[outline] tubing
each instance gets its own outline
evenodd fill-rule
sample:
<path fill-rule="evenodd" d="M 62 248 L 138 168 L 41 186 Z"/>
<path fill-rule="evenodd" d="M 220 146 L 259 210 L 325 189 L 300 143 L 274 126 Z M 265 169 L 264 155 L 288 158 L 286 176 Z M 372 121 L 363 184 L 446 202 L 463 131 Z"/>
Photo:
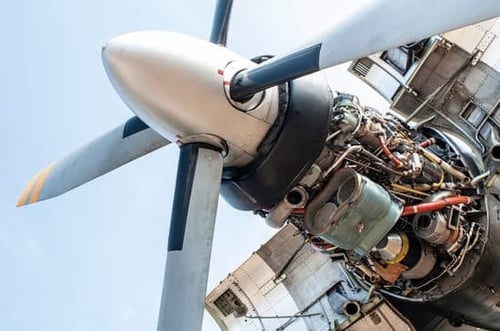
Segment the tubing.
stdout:
<path fill-rule="evenodd" d="M 391 183 L 391 186 L 394 190 L 399 191 L 411 193 L 418 195 L 427 197 L 429 194 L 406 186 L 393 183 Z"/>
<path fill-rule="evenodd" d="M 338 157 L 335 161 L 326 171 L 324 175 L 325 178 L 329 176 L 340 164 L 348 155 L 354 152 L 361 152 L 363 149 L 363 147 L 359 145 L 353 145 L 355 146 L 351 146 L 346 150 L 344 151 L 342 155 Z"/>
<path fill-rule="evenodd" d="M 387 146 L 383 137 L 381 136 L 379 136 L 379 141 L 383 151 L 384 151 L 385 154 L 397 168 L 404 166 L 403 162 L 401 161 L 393 155 Z"/>
<path fill-rule="evenodd" d="M 273 207 L 269 212 L 266 218 L 266 224 L 274 228 L 278 229 L 282 227 L 287 220 L 289 216 L 293 213 L 304 214 L 304 207 L 309 197 L 307 191 L 303 187 L 299 185 L 291 189 L 286 195 L 284 199 Z"/>
<path fill-rule="evenodd" d="M 433 153 L 429 151 L 422 148 L 420 148 L 421 151 L 426 158 L 440 166 L 444 171 L 457 178 L 464 183 L 468 183 L 470 182 L 470 178 L 469 178 L 464 174 L 458 170 L 454 168 L 449 164 L 444 161 Z"/>
<path fill-rule="evenodd" d="M 310 244 L 313 248 L 314 249 L 320 252 L 326 253 L 331 252 L 337 250 L 337 246 L 334 245 L 326 242 L 321 239 L 318 240 L 313 237 L 310 240 Z"/>
<path fill-rule="evenodd" d="M 473 200 L 469 197 L 465 196 L 454 196 L 456 197 L 451 197 L 431 202 L 428 202 L 416 205 L 406 206 L 403 209 L 401 216 L 406 216 L 419 213 L 426 213 L 438 210 L 448 206 L 460 204 L 471 204 Z"/>
<path fill-rule="evenodd" d="M 435 138 L 431 138 L 429 139 L 428 139 L 419 144 L 419 145 L 421 148 L 425 148 L 436 143 L 436 139 Z"/>

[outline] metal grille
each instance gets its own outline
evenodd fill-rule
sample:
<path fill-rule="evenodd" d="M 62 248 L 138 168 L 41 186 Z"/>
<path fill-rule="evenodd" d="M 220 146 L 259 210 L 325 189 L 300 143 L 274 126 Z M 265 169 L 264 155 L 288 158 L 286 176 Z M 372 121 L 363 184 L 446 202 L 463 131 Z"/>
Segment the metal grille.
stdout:
<path fill-rule="evenodd" d="M 368 74 L 373 64 L 373 63 L 370 59 L 366 58 L 361 59 L 357 60 L 353 68 L 353 71 L 362 77 L 366 77 Z"/>

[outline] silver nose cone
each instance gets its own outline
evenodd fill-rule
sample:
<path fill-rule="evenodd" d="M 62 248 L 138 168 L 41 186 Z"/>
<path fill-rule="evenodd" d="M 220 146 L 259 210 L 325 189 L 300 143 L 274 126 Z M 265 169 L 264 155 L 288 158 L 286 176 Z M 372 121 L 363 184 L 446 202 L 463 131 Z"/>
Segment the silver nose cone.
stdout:
<path fill-rule="evenodd" d="M 104 66 L 107 72 L 109 72 L 110 68 L 115 64 L 118 62 L 120 56 L 123 49 L 123 47 L 118 43 L 112 43 L 108 44 L 104 44 L 102 47 L 101 53 Z"/>
<path fill-rule="evenodd" d="M 252 62 L 243 58 L 223 47 L 195 38 L 177 33 L 167 32 L 146 31 L 127 34 L 114 38 L 103 47 L 102 54 L 103 62 L 109 78 L 117 92 L 133 112 L 152 128 L 171 141 L 175 141 L 187 137 L 206 134 L 216 136 L 250 155 L 254 154 L 258 144 L 265 135 L 271 124 L 260 118 L 270 118 L 269 114 L 258 115 L 270 111 L 270 102 L 263 102 L 262 109 L 255 109 L 251 116 L 234 108 L 228 100 L 224 87 L 224 70 L 229 63 L 240 63 L 242 68 L 254 66 Z"/>
<path fill-rule="evenodd" d="M 231 61 L 232 54 L 228 52 L 221 52 L 222 48 L 195 38 L 175 33 L 149 31 L 126 34 L 115 38 L 108 42 L 102 51 L 103 63 L 109 78 L 118 93 L 130 108 L 134 112 L 149 125 L 170 139 L 188 135 L 214 133 L 214 126 L 210 124 L 211 119 L 219 116 L 215 109 L 226 108 L 227 101 L 224 94 L 222 77 L 217 74 L 217 68 L 224 68 L 227 62 Z"/>

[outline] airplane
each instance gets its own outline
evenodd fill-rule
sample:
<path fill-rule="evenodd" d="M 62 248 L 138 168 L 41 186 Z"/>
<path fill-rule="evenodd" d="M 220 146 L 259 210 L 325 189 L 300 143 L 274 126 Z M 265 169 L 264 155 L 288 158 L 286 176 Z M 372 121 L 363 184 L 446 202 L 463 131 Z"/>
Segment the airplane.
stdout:
<path fill-rule="evenodd" d="M 477 202 L 469 196 L 461 195 L 436 198 L 436 201 L 402 207 L 402 200 L 393 201 L 380 185 L 357 173 L 350 166 L 341 170 L 337 169 L 348 155 L 346 154 L 337 162 L 333 159 L 327 162 L 325 172 L 320 168 L 311 168 L 312 175 L 307 177 L 307 181 L 301 181 L 299 174 L 303 175 L 307 169 L 304 165 L 314 160 L 321 151 L 319 141 L 336 141 L 341 138 L 345 140 L 344 134 L 358 133 L 361 123 L 371 123 L 378 133 L 364 142 L 369 147 L 351 146 L 349 152 L 363 155 L 361 161 L 369 159 L 389 173 L 399 177 L 418 179 L 417 173 L 425 166 L 428 172 L 442 174 L 436 181 L 443 185 L 447 184 L 467 190 L 473 188 L 490 175 L 479 174 L 474 177 L 463 170 L 458 170 L 436 156 L 433 152 L 426 150 L 428 144 L 457 153 L 443 138 L 427 139 L 422 141 L 422 145 L 416 146 L 409 144 L 417 151 L 413 154 L 421 154 L 431 161 L 430 165 L 424 161 L 417 161 L 419 155 L 411 155 L 414 159 L 404 159 L 404 151 L 391 152 L 390 148 L 394 142 L 379 127 L 384 121 L 371 109 L 366 116 L 352 97 L 342 95 L 336 98 L 335 102 L 345 103 L 342 106 L 352 110 L 351 118 L 353 125 L 344 130 L 338 130 L 339 122 L 333 127 L 338 129 L 333 132 L 327 132 L 328 126 L 317 124 L 328 122 L 333 101 L 328 88 L 315 75 L 297 78 L 327 66 L 369 55 L 374 52 L 392 48 L 442 32 L 499 15 L 497 6 L 492 2 L 476 10 L 479 14 L 474 11 L 461 10 L 453 19 L 437 21 L 429 26 L 419 26 L 418 32 L 409 36 L 404 32 L 386 40 L 363 44 L 363 48 L 358 44 L 345 47 L 344 52 L 329 51 L 329 45 L 333 40 L 344 41 L 346 34 L 337 28 L 331 30 L 326 39 L 321 36 L 305 48 L 301 48 L 291 56 L 278 57 L 263 62 L 252 69 L 241 71 L 245 67 L 255 65 L 221 47 L 178 34 L 149 32 L 130 34 L 112 40 L 104 47 L 103 56 L 108 74 L 115 87 L 124 100 L 141 119 L 134 118 L 127 122 L 119 129 L 102 138 L 96 145 L 89 145 L 61 162 L 40 172 L 28 186 L 19 200 L 19 205 L 36 202 L 59 194 L 66 190 L 83 183 L 94 177 L 110 170 L 117 165 L 103 164 L 104 168 L 97 169 L 92 165 L 89 169 L 95 172 L 85 172 L 82 161 L 90 160 L 90 155 L 96 156 L 96 146 L 101 146 L 124 142 L 126 138 L 137 138 L 133 144 L 143 144 L 139 150 L 139 154 L 165 144 L 165 137 L 171 141 L 176 141 L 181 147 L 181 165 L 178 172 L 182 174 L 182 164 L 186 161 L 189 165 L 184 171 L 191 169 L 193 178 L 201 174 L 205 176 L 201 181 L 193 180 L 187 183 L 182 183 L 181 179 L 186 177 L 179 174 L 177 188 L 187 184 L 195 187 L 184 191 L 187 196 L 182 199 L 176 194 L 176 201 L 187 201 L 190 194 L 195 194 L 198 200 L 184 206 L 174 202 L 174 214 L 187 215 L 188 223 L 191 216 L 208 218 L 205 224 L 209 226 L 208 231 L 201 231 L 201 235 L 211 232 L 214 216 L 213 206 L 218 194 L 219 175 L 224 177 L 222 193 L 237 208 L 259 211 L 265 216 L 269 224 L 279 228 L 293 214 L 306 215 L 312 223 L 304 223 L 307 233 L 320 237 L 324 241 L 339 243 L 342 249 L 354 250 L 352 259 L 359 261 L 367 259 L 367 255 L 390 230 L 394 226 L 401 215 L 405 217 L 426 212 L 436 212 L 450 205 L 471 205 Z M 331 185 L 334 192 L 362 185 L 367 182 L 371 193 L 380 198 L 379 202 L 387 204 L 390 214 L 384 229 L 357 222 L 359 234 L 366 231 L 372 234 L 356 242 L 351 248 L 352 241 L 344 242 L 333 233 L 326 234 L 315 228 L 317 219 L 307 216 L 309 196 L 316 197 L 313 187 L 320 188 L 330 176 L 334 176 Z M 166 281 L 165 295 L 162 300 L 162 308 L 160 314 L 159 329 L 199 329 L 203 305 L 198 305 L 196 311 L 188 314 L 190 318 L 186 317 L 186 307 L 173 300 L 183 295 L 187 303 L 200 302 L 199 297 L 205 293 L 203 288 L 181 287 L 183 275 L 178 272 L 180 266 L 188 268 L 185 274 L 207 274 L 206 267 L 200 261 L 208 261 L 207 257 L 201 257 L 200 253 L 209 254 L 205 247 L 199 247 L 199 252 L 191 253 L 185 249 L 182 237 L 189 243 L 189 249 L 196 247 L 200 240 L 181 235 L 185 230 L 188 235 L 195 232 L 183 228 L 182 226 L 171 226 L 170 255 L 174 257 L 167 259 L 166 279 L 170 279 L 181 276 L 182 278 L 175 282 Z M 270 191 L 263 191 L 261 185 L 267 185 L 270 181 L 264 170 L 264 178 L 255 178 L 245 183 L 252 173 L 247 172 L 247 176 L 241 176 L 249 169 L 253 171 L 252 167 L 245 169 L 244 165 L 251 164 L 258 145 L 263 159 L 257 163 L 256 169 L 263 169 L 273 151 L 284 154 L 279 158 L 292 157 L 284 148 L 274 149 L 275 144 L 280 144 L 280 138 L 285 136 L 282 128 L 270 134 L 270 128 L 274 125 L 280 126 L 278 122 L 288 123 L 285 119 L 280 119 L 278 115 L 300 113 L 302 99 L 306 100 L 309 108 L 311 102 L 318 102 L 318 109 L 324 108 L 328 110 L 314 117 L 309 115 L 302 117 L 293 129 L 288 139 L 294 142 L 294 146 L 302 146 L 304 152 L 293 157 L 304 157 L 303 161 L 293 162 L 284 162 L 292 168 L 298 165 L 296 169 L 279 168 L 280 174 L 289 180 L 279 179 L 278 167 L 273 173 L 272 181 L 283 186 L 276 192 L 277 187 L 265 187 Z M 368 17 L 373 17 L 378 5 L 395 10 L 391 13 L 409 25 L 418 9 L 404 8 L 382 2 L 373 2 L 373 7 L 367 6 L 355 16 L 347 18 L 344 23 L 347 32 L 355 28 L 362 38 L 373 31 L 374 26 L 364 28 Z M 183 89 L 178 90 L 179 84 L 183 84 L 187 87 L 194 89 L 196 95 L 205 96 L 203 106 L 214 105 L 208 108 L 220 112 L 225 121 L 229 119 L 224 127 L 216 127 L 223 120 L 198 112 L 202 105 L 199 101 L 181 93 Z M 316 211 L 328 219 L 329 215 L 338 215 L 334 202 L 325 204 L 328 199 L 323 201 L 316 200 L 320 205 Z M 460 224 L 455 224 L 455 230 L 467 237 L 481 238 L 481 225 L 468 229 L 471 233 L 465 233 Z M 177 92 L 176 97 L 171 100 L 165 97 L 160 86 L 164 83 Z M 159 68 L 174 70 L 175 81 L 162 80 L 167 76 L 157 75 Z M 450 8 L 451 2 L 435 9 L 431 16 L 440 17 Z M 206 62 L 207 56 L 216 62 L 226 62 L 223 66 L 219 64 L 215 71 L 218 76 L 213 76 L 214 71 Z M 399 118 L 390 118 L 391 133 L 397 127 L 405 127 Z M 120 149 L 112 148 L 107 151 L 117 152 L 118 164 L 129 161 L 129 155 L 124 159 Z M 180 105 L 191 108 L 194 113 L 184 112 L 182 116 L 170 109 L 181 109 Z M 68 165 L 77 167 L 76 177 L 67 177 Z M 460 179 L 461 184 L 442 182 L 441 177 L 448 179 L 449 176 Z M 166 121 L 164 109 L 158 111 L 158 106 L 168 104 L 171 112 Z M 165 65 L 165 54 L 171 55 L 170 59 L 181 62 L 171 66 Z M 298 97 L 292 102 L 276 102 L 289 94 Z M 497 146 L 495 142 L 489 149 L 490 156 L 495 162 Z M 386 158 L 393 163 L 383 162 L 373 151 L 377 148 L 382 148 L 382 159 Z M 304 133 L 294 136 L 301 129 L 315 131 L 322 130 L 320 135 Z M 219 13 L 225 13 L 230 3 L 221 1 Z M 224 32 L 218 38 L 212 37 L 212 43 L 224 43 Z M 190 254 L 190 261 L 200 262 L 185 264 L 182 254 Z M 409 188 L 399 183 L 392 183 L 407 192 L 416 193 L 407 190 L 418 190 Z M 216 21 L 224 26 L 219 31 L 226 31 L 224 15 L 220 15 L 221 19 Z M 392 31 L 378 23 L 375 28 L 381 28 L 381 34 Z M 214 89 L 214 82 L 222 83 L 218 96 Z M 456 238 L 455 248 L 463 252 L 461 241 Z M 401 232 L 395 240 L 410 242 Z M 162 84 L 151 84 L 150 78 L 159 78 Z M 215 135 L 205 135 L 205 131 L 217 128 Z M 225 171 L 220 175 L 222 156 L 224 156 Z M 291 80 L 290 86 L 285 85 L 280 89 L 271 86 L 280 85 Z M 292 181 L 301 185 L 289 187 L 291 175 L 294 179 Z M 287 199 L 285 205 L 277 205 L 286 195 Z M 422 245 L 420 240 L 412 241 L 412 245 Z M 166 47 L 169 42 L 175 44 L 175 49 Z M 318 140 L 304 144 L 305 138 Z M 265 136 L 268 140 L 268 144 L 260 144 Z M 187 66 L 184 62 L 186 59 L 194 62 Z M 204 158 L 199 159 L 194 156 L 199 152 Z M 410 136 L 404 136 L 404 141 L 411 141 Z M 207 190 L 204 194 L 196 195 L 202 189 Z M 210 86 L 210 94 L 203 89 Z M 212 217 L 205 212 L 212 209 Z M 207 70 L 205 75 L 200 75 L 201 70 Z M 307 126 L 307 119 L 312 121 L 311 126 Z M 244 126 L 237 127 L 243 121 L 247 122 Z M 145 54 L 152 57 L 146 59 L 141 56 Z M 185 220 L 186 216 L 172 218 Z M 198 266 L 200 270 L 188 270 Z M 344 185 L 347 176 L 349 185 Z M 351 197 L 349 192 L 343 199 Z M 257 183 L 257 190 L 251 187 Z M 191 70 L 194 66 L 196 62 L 196 70 Z M 430 137 L 421 135 L 421 139 Z M 434 192 L 432 186 L 428 192 Z M 379 255 L 386 252 L 381 249 Z M 128 54 L 123 49 L 131 50 Z M 287 106 L 292 110 L 287 113 Z M 342 176 L 334 177 L 339 172 Z M 299 70 L 294 73 L 291 68 Z M 294 61 L 291 67 L 289 60 Z M 158 43 L 159 39 L 166 43 Z M 187 290 L 194 292 L 189 295 Z M 140 53 L 146 48 L 146 53 Z M 129 66 L 121 64 L 128 62 Z M 283 111 L 277 111 L 281 106 Z M 122 140 L 116 140 L 117 135 Z M 311 146 L 317 146 L 315 151 Z M 306 153 L 312 153 L 305 158 Z M 128 145 L 124 150 L 129 151 Z M 202 203 L 197 207 L 195 203 Z M 325 210 L 324 205 L 330 208 Z M 157 132 L 164 135 L 160 137 Z M 178 188 L 176 192 L 183 191 Z M 199 119 L 205 120 L 199 123 Z M 177 71 L 179 68 L 186 69 Z M 318 120 L 315 125 L 314 119 Z M 200 144 L 199 148 L 194 145 Z M 201 283 L 207 282 L 202 279 Z"/>

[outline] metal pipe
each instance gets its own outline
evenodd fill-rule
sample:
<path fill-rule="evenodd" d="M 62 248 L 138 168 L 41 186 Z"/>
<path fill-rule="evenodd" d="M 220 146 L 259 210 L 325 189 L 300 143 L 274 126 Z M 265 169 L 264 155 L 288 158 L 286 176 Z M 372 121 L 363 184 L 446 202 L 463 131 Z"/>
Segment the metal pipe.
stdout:
<path fill-rule="evenodd" d="M 407 192 L 422 196 L 429 196 L 429 194 L 420 191 L 406 186 L 393 183 L 391 183 L 391 187 L 396 190 L 400 191 Z"/>
<path fill-rule="evenodd" d="M 384 136 L 379 136 L 379 141 L 383 151 L 384 151 L 384 153 L 391 161 L 397 168 L 404 166 L 403 162 L 394 156 L 388 148 L 383 137 Z"/>
<path fill-rule="evenodd" d="M 326 142 L 328 142 L 334 138 L 341 133 L 342 133 L 342 130 L 337 130 L 337 131 L 331 134 L 326 138 Z"/>
<path fill-rule="evenodd" d="M 329 176 L 340 164 L 349 154 L 356 152 L 361 152 L 364 148 L 360 145 L 353 145 L 355 146 L 351 146 L 346 150 L 344 152 L 341 156 L 337 158 L 335 162 L 328 168 L 324 174 L 325 178 Z"/>
<path fill-rule="evenodd" d="M 296 212 L 303 213 L 303 208 L 309 198 L 309 196 L 305 188 L 299 185 L 291 189 L 286 195 L 284 199 L 280 202 L 272 209 L 270 211 L 266 218 L 266 224 L 271 227 L 278 229 L 282 227 L 292 212 Z"/>
<path fill-rule="evenodd" d="M 460 204 L 470 204 L 474 201 L 472 198 L 465 196 L 454 196 L 456 197 L 451 197 L 432 202 L 428 202 L 416 205 L 404 206 L 401 216 L 406 216 L 414 214 L 422 213 L 426 213 L 438 210 L 448 206 Z"/>
<path fill-rule="evenodd" d="M 408 176 L 408 172 L 406 171 L 401 172 L 394 169 L 386 165 L 386 162 L 384 161 L 374 154 L 370 152 L 365 149 L 361 150 L 361 154 L 370 158 L 376 161 L 378 166 L 379 166 L 385 169 L 384 170 L 388 171 L 397 176 L 405 177 Z"/>
<path fill-rule="evenodd" d="M 486 178 L 490 175 L 491 171 L 488 170 L 488 171 L 473 178 L 470 183 L 471 186 L 474 187 L 481 181 Z"/>
<path fill-rule="evenodd" d="M 361 311 L 361 307 L 359 303 L 356 301 L 347 301 L 343 306 L 343 313 L 347 316 L 353 316 L 360 312 Z"/>
<path fill-rule="evenodd" d="M 433 153 L 423 148 L 419 147 L 419 149 L 423 154 L 426 158 L 440 166 L 444 171 L 457 178 L 462 182 L 466 183 L 470 183 L 470 178 L 465 175 L 465 174 L 454 168 L 443 160 L 437 156 Z"/>

